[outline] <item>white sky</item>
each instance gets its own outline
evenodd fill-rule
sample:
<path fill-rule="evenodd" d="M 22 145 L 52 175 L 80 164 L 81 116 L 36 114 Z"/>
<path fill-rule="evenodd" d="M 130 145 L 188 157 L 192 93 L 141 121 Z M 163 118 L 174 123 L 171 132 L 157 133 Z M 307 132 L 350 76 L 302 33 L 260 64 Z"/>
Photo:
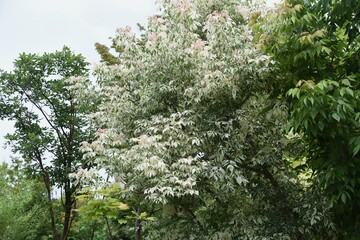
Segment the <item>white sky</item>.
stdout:
<path fill-rule="evenodd" d="M 137 23 L 145 23 L 148 16 L 155 13 L 155 7 L 154 0 L 0 0 L 0 69 L 12 70 L 12 61 L 22 52 L 30 53 L 37 52 L 41 53 L 59 50 L 66 44 L 77 53 L 83 54 L 89 62 L 93 62 L 98 61 L 98 57 L 94 47 L 94 42 L 99 42 L 108 43 L 108 37 L 113 36 L 117 27 L 121 27 L 128 25 L 135 27 Z"/>
<path fill-rule="evenodd" d="M 64 45 L 68 46 L 76 53 L 84 55 L 89 63 L 99 62 L 99 58 L 93 45 L 97 42 L 109 44 L 108 38 L 114 35 L 116 28 L 129 25 L 135 28 L 137 23 L 145 24 L 148 16 L 156 13 L 155 0 L 0 0 L 0 69 L 8 71 L 12 71 L 12 62 L 21 52 L 34 53 L 53 52 L 57 50 L 61 50 Z M 2 148 L 4 141 L 3 136 L 9 132 L 13 131 L 12 124 L 8 122 L 0 121 L 0 161 L 9 161 L 10 149 L 3 150 Z M 268 5 L 271 5 L 278 0 L 267 0 Z"/>
<path fill-rule="evenodd" d="M 84 55 L 89 63 L 99 62 L 99 57 L 93 45 L 97 42 L 109 44 L 109 37 L 114 36 L 116 28 L 129 25 L 135 28 L 137 23 L 145 24 L 148 16 L 156 13 L 155 0 L 0 0 L 0 69 L 8 71 L 12 71 L 13 62 L 21 52 L 34 53 L 53 52 L 57 50 L 61 50 L 64 45 L 68 46 L 76 53 Z M 10 160 L 10 149 L 3 149 L 4 140 L 3 136 L 8 133 L 13 131 L 12 123 L 0 121 L 0 162 Z"/>

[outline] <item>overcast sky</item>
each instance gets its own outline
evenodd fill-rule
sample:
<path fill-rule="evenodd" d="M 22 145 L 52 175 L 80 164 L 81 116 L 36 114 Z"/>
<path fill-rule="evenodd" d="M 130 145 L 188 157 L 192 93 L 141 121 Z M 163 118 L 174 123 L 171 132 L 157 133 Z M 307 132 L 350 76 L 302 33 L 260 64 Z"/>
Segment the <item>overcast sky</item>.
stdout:
<path fill-rule="evenodd" d="M 116 28 L 129 25 L 135 28 L 137 23 L 145 24 L 148 17 L 156 12 L 155 0 L 0 0 L 0 69 L 8 71 L 12 71 L 12 63 L 14 59 L 18 57 L 19 53 L 34 53 L 53 52 L 57 50 L 61 50 L 64 45 L 69 46 L 74 52 L 83 54 L 90 63 L 98 62 L 99 58 L 94 48 L 94 43 L 98 42 L 109 44 L 108 38 L 114 35 Z M 0 121 L 0 161 L 9 161 L 10 151 L 1 149 L 4 143 L 3 136 L 12 131 L 12 123 Z M 277 0 L 268 0 L 269 4 Z"/>
<path fill-rule="evenodd" d="M 21 52 L 34 53 L 53 52 L 57 50 L 61 50 L 64 45 L 69 46 L 74 52 L 83 54 L 90 63 L 98 62 L 99 58 L 94 48 L 94 43 L 98 42 L 109 44 L 108 38 L 114 35 L 116 28 L 129 25 L 135 28 L 137 23 L 145 24 L 148 16 L 156 13 L 155 0 L 0 0 L 0 69 L 11 71 L 13 66 L 13 61 Z M 3 136 L 12 131 L 12 124 L 7 122 L 0 122 L 0 161 L 9 161 L 10 149 L 3 150 L 4 141 Z"/>
<path fill-rule="evenodd" d="M 147 17 L 155 12 L 155 7 L 154 0 L 0 0 L 0 69 L 12 70 L 12 61 L 22 52 L 33 53 L 39 53 L 60 50 L 63 45 L 67 45 L 77 53 L 83 54 L 89 62 L 94 62 L 99 59 L 94 49 L 94 42 L 109 42 L 108 37 L 113 36 L 117 27 L 121 27 L 128 25 L 135 27 L 137 23 L 146 23 Z"/>

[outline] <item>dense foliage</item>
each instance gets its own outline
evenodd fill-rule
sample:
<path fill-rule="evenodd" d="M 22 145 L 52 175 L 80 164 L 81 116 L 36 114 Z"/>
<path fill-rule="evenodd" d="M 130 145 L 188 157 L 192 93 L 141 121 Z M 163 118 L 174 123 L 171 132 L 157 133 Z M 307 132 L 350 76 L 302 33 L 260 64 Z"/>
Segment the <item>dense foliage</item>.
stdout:
<path fill-rule="evenodd" d="M 118 29 L 109 47 L 98 42 L 95 46 L 102 59 L 94 69 L 95 81 L 88 81 L 85 59 L 66 48 L 59 52 L 41 55 L 22 54 L 15 62 L 14 72 L 1 72 L 0 117 L 15 120 L 16 133 L 7 136 L 15 152 L 19 153 L 21 174 L 12 177 L 6 165 L 0 169 L 0 183 L 6 194 L 0 197 L 0 204 L 13 199 L 14 204 L 0 207 L 0 214 L 7 217 L 0 229 L 7 234 L 5 239 L 14 239 L 15 232 L 30 231 L 23 239 L 48 238 L 52 229 L 54 239 L 115 239 L 222 239 L 359 239 L 360 162 L 359 100 L 360 38 L 359 33 L 360 5 L 358 0 L 340 1 L 287 0 L 271 10 L 258 2 L 230 0 L 158 0 L 159 14 L 150 17 L 147 26 L 139 26 L 139 35 L 128 26 Z M 50 209 L 51 228 L 45 229 L 41 218 L 45 207 Z M 57 200 L 52 199 L 51 192 L 55 186 L 65 193 Z M 11 212 L 20 219 L 15 225 Z M 44 183 L 45 191 L 39 184 L 39 179 Z M 42 193 L 35 199 L 35 193 Z M 22 196 L 17 189 L 24 191 Z"/>
<path fill-rule="evenodd" d="M 1 164 L 0 167 L 0 187 L 1 191 L 0 200 L 0 214 L 1 218 L 0 225 L 0 239 L 5 240 L 22 239 L 26 240 L 39 239 L 51 235 L 51 231 L 48 226 L 47 217 L 47 213 L 46 198 L 44 194 L 44 188 L 40 181 L 27 179 L 27 175 L 20 171 L 14 171 L 5 164 Z"/>
<path fill-rule="evenodd" d="M 286 101 L 267 99 L 271 89 L 267 78 L 271 72 L 271 62 L 268 56 L 262 54 L 253 42 L 253 34 L 249 26 L 261 12 L 257 6 L 231 1 L 161 1 L 162 14 L 150 17 L 147 29 L 143 27 L 141 36 L 137 37 L 129 27 L 118 29 L 118 34 L 113 38 L 114 48 L 119 55 L 117 63 L 107 48 L 97 49 L 103 55 L 103 63 L 95 68 L 98 86 L 96 94 L 82 90 L 83 100 L 93 96 L 102 98 L 99 110 L 90 116 L 99 127 L 97 141 L 84 144 L 83 149 L 87 158 L 105 167 L 112 176 L 128 190 L 122 197 L 138 213 L 146 211 L 158 221 L 148 221 L 135 227 L 137 240 L 142 226 L 145 239 L 231 239 L 242 238 L 305 239 L 313 237 L 331 237 L 333 225 L 328 215 L 326 202 L 317 191 L 309 192 L 306 188 L 309 184 L 310 178 L 294 169 L 293 155 L 299 154 L 304 146 L 292 141 L 296 138 L 281 131 L 288 118 L 288 105 Z"/>
<path fill-rule="evenodd" d="M 305 159 L 303 167 L 312 169 L 314 176 L 324 190 L 323 194 L 327 196 L 329 202 L 335 212 L 340 237 L 350 235 L 359 237 L 360 219 L 358 213 L 360 209 L 360 154 L 360 130 L 360 90 L 359 86 L 360 74 L 360 1 L 286 1 L 279 9 L 268 14 L 255 28 L 260 30 L 259 42 L 275 61 L 269 78 L 274 96 L 289 101 L 291 114 L 289 127 L 293 132 L 302 135 L 301 139 L 305 144 L 304 152 L 296 157 Z"/>
<path fill-rule="evenodd" d="M 22 53 L 14 63 L 14 70 L 10 72 L 1 72 L 0 79 L 1 94 L 0 99 L 0 118 L 14 121 L 15 133 L 6 135 L 14 153 L 20 156 L 22 165 L 29 175 L 42 179 L 45 188 L 49 210 L 49 220 L 55 239 L 66 239 L 70 229 L 73 217 L 72 211 L 76 203 L 74 194 L 78 186 L 72 183 L 69 174 L 88 166 L 82 159 L 82 155 L 79 149 L 81 141 L 91 139 L 92 132 L 84 116 L 91 111 L 93 106 L 80 105 L 74 101 L 74 92 L 70 89 L 73 78 L 82 78 L 87 76 L 87 63 L 81 55 L 75 55 L 69 48 L 65 47 L 61 51 L 39 55 Z M 53 202 L 52 192 L 54 188 L 60 189 L 64 218 L 59 222 L 60 216 L 57 216 Z"/>

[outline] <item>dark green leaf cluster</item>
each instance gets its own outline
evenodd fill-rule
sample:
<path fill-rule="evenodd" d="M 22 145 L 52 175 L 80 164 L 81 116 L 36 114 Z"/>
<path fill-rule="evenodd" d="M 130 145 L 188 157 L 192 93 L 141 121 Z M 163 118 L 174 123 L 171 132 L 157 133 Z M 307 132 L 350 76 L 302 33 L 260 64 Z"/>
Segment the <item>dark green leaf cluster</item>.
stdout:
<path fill-rule="evenodd" d="M 359 31 L 360 21 L 360 4 L 359 0 L 341 1 L 286 1 L 275 11 L 267 16 L 266 23 L 262 22 L 254 27 L 258 32 L 258 40 L 265 50 L 275 61 L 273 73 L 269 76 L 269 82 L 272 86 L 273 96 L 288 100 L 290 107 L 290 119 L 289 130 L 295 133 L 301 134 L 307 147 L 303 154 L 299 158 L 305 157 L 307 166 L 314 171 L 329 201 L 333 208 L 340 231 L 340 235 L 345 236 L 359 227 L 360 173 L 360 137 L 360 124 L 359 120 L 360 110 L 360 37 Z"/>
<path fill-rule="evenodd" d="M 88 77 L 88 65 L 83 56 L 74 54 L 67 46 L 60 51 L 41 55 L 22 53 L 14 62 L 14 70 L 10 72 L 1 72 L 0 79 L 1 94 L 0 99 L 0 118 L 14 121 L 15 132 L 6 136 L 8 143 L 12 148 L 13 152 L 19 156 L 22 161 L 22 167 L 27 171 L 29 175 L 42 180 L 46 190 L 47 199 L 50 206 L 50 216 L 54 238 L 59 239 L 56 227 L 57 218 L 53 209 L 52 190 L 54 186 L 64 193 L 63 206 L 65 217 L 63 224 L 63 235 L 67 235 L 70 228 L 71 211 L 75 203 L 73 195 L 77 187 L 69 178 L 69 174 L 75 172 L 79 167 L 86 168 L 90 165 L 83 160 L 80 148 L 82 141 L 91 141 L 93 132 L 84 115 L 94 110 L 94 106 L 90 105 L 85 107 L 77 103 L 75 99 L 75 94 L 70 88 L 73 83 L 68 79 Z"/>

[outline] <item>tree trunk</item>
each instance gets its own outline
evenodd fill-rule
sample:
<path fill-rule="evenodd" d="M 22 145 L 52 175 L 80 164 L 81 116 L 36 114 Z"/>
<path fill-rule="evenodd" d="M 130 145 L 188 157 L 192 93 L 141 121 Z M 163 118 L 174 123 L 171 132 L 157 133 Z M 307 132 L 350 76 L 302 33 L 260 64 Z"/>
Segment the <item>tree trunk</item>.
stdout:
<path fill-rule="evenodd" d="M 57 232 L 55 219 L 54 214 L 54 213 L 51 196 L 51 190 L 50 185 L 46 176 L 43 177 L 47 193 L 47 197 L 49 205 L 49 211 L 51 222 L 51 228 L 53 233 L 54 239 L 55 240 L 59 240 L 58 232 Z M 44 173 L 42 174 L 46 175 Z"/>
<path fill-rule="evenodd" d="M 65 202 L 64 206 L 65 210 L 64 222 L 63 229 L 62 240 L 66 240 L 68 236 L 70 230 L 71 224 L 71 211 L 73 207 L 73 200 L 71 199 L 72 193 L 70 186 L 70 182 L 68 179 L 67 182 L 65 184 L 65 189 L 64 187 L 65 195 Z"/>
<path fill-rule="evenodd" d="M 45 169 L 43 165 L 41 156 L 38 151 L 36 151 L 37 155 L 37 159 L 40 167 L 43 179 L 43 182 L 45 186 L 47 194 L 47 198 L 49 206 L 49 211 L 51 223 L 51 227 L 53 234 L 54 240 L 59 240 L 58 232 L 57 231 L 56 227 L 56 223 L 54 215 L 53 204 L 51 194 L 51 188 L 49 175 L 47 171 Z"/>
<path fill-rule="evenodd" d="M 92 225 L 91 232 L 90 240 L 94 240 L 95 233 L 96 227 L 96 221 L 94 221 L 93 224 L 90 225 Z"/>
<path fill-rule="evenodd" d="M 135 222 L 135 236 L 136 238 L 134 239 L 139 240 L 143 239 L 141 237 L 141 221 L 140 219 L 136 219 Z M 140 216 L 141 213 L 140 206 L 137 211 L 137 215 Z"/>
<path fill-rule="evenodd" d="M 113 238 L 112 233 L 109 222 L 108 223 L 108 219 L 109 218 L 105 217 L 105 221 L 107 225 L 109 240 L 112 240 Z"/>

